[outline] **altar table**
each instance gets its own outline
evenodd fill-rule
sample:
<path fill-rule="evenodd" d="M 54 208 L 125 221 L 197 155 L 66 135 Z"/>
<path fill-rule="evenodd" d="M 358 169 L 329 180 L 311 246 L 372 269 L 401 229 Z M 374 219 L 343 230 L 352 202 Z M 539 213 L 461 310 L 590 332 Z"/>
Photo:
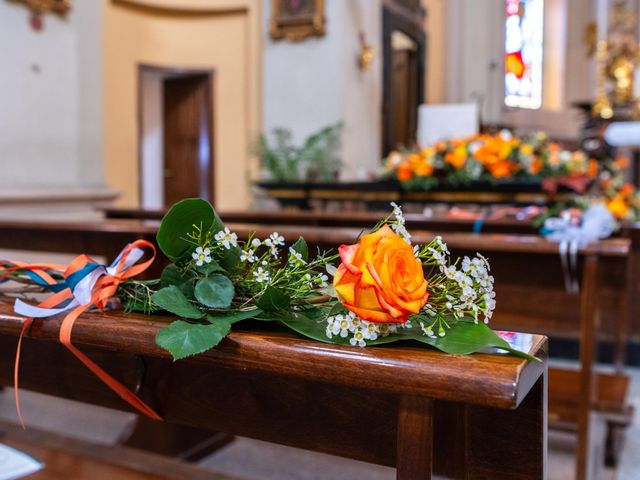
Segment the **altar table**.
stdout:
<path fill-rule="evenodd" d="M 513 339 L 521 348 L 543 360 L 536 363 L 505 354 L 450 355 L 414 345 L 360 348 L 336 346 L 307 340 L 269 324 L 249 325 L 232 333 L 218 347 L 206 353 L 173 363 L 166 352 L 155 345 L 155 334 L 172 318 L 111 312 L 83 314 L 74 326 L 73 342 L 136 392 L 168 421 L 342 456 L 397 468 L 397 479 L 414 480 L 430 478 L 432 472 L 454 478 L 543 479 L 546 471 L 546 380 L 547 338 L 539 335 L 517 334 Z M 128 406 L 102 384 L 56 340 L 62 318 L 35 319 L 23 346 L 21 388 L 105 406 L 128 410 Z M 4 367 L 0 372 L 0 383 L 11 385 L 13 357 L 22 321 L 6 303 L 0 305 L 0 354 Z"/>

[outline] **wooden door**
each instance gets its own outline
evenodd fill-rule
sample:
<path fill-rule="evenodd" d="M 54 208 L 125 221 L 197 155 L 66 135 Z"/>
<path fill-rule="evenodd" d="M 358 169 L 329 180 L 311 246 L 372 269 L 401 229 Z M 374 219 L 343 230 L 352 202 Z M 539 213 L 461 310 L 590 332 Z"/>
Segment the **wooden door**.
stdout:
<path fill-rule="evenodd" d="M 418 75 L 416 57 L 416 52 L 412 50 L 392 50 L 392 58 L 391 90 L 392 100 L 389 114 L 392 120 L 388 139 L 396 148 L 399 144 L 409 148 L 415 140 L 415 135 L 417 128 L 417 81 Z"/>
<path fill-rule="evenodd" d="M 383 5 L 383 30 L 382 34 L 383 56 L 383 97 L 382 120 L 382 152 L 384 157 L 401 144 L 408 147 L 415 142 L 417 126 L 417 112 L 419 105 L 424 102 L 424 90 L 426 39 L 424 28 L 425 12 L 420 2 L 404 0 L 384 0 Z M 408 43 L 413 46 L 409 48 L 394 45 L 394 37 L 399 36 L 404 37 L 404 44 Z"/>
<path fill-rule="evenodd" d="M 211 109 L 211 75 L 203 74 L 191 75 L 163 79 L 163 136 L 164 168 L 164 202 L 166 207 L 184 198 L 201 197 L 213 202 L 212 140 Z"/>

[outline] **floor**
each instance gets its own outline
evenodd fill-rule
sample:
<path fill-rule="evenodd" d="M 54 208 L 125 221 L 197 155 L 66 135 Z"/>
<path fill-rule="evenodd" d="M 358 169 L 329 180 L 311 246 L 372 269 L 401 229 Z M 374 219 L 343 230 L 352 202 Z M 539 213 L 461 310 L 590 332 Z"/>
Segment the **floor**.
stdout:
<path fill-rule="evenodd" d="M 201 461 L 200 465 L 228 475 L 255 480 L 391 480 L 396 477 L 393 469 L 267 443 L 245 438 L 239 438 L 234 442 Z M 24 391 L 22 395 L 22 407 L 27 425 L 53 432 L 63 432 L 74 438 L 104 444 L 113 444 L 132 423 L 134 415 L 53 398 Z M 549 480 L 573 478 L 575 437 L 551 432 L 549 439 Z M 607 471 L 605 479 L 610 480 L 635 480 L 640 478 L 640 464 L 637 459 L 640 454 L 640 421 L 637 414 L 633 424 L 627 433 L 625 449 L 618 472 Z M 6 389 L 0 395 L 0 420 L 16 422 L 12 389 Z M 631 402 L 640 410 L 640 369 L 630 369 L 632 380 Z"/>

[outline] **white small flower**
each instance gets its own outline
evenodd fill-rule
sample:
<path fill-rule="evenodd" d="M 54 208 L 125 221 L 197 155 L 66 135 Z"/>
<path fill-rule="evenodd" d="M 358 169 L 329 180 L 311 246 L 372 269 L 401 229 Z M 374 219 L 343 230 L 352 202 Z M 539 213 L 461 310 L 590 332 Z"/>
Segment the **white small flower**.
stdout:
<path fill-rule="evenodd" d="M 337 325 L 334 330 L 338 330 L 335 333 L 340 335 L 340 337 L 345 338 L 347 337 L 351 326 L 350 320 L 348 316 L 346 317 L 342 315 L 336 315 L 336 319 Z"/>
<path fill-rule="evenodd" d="M 431 338 L 436 338 L 436 336 L 433 331 L 431 325 L 426 325 L 422 322 L 420 322 L 420 326 L 423 333 L 427 336 Z"/>
<path fill-rule="evenodd" d="M 233 245 L 233 247 L 237 247 L 237 235 L 229 230 L 226 226 L 223 231 L 220 231 L 215 234 L 214 239 L 223 245 L 225 249 L 230 249 Z"/>
<path fill-rule="evenodd" d="M 319 288 L 326 288 L 328 285 L 328 276 L 324 274 L 320 273 L 315 279 L 316 283 L 318 284 Z"/>
<path fill-rule="evenodd" d="M 363 328 L 363 335 L 366 340 L 375 341 L 378 337 L 378 327 L 375 323 L 362 320 Z"/>
<path fill-rule="evenodd" d="M 306 263 L 303 259 L 301 254 L 292 247 L 289 247 L 289 263 L 294 264 L 304 264 Z"/>
<path fill-rule="evenodd" d="M 270 244 L 267 246 L 284 246 L 284 237 L 279 234 L 278 232 L 273 232 L 269 237 Z M 265 245 L 266 243 L 268 241 L 265 241 Z"/>
<path fill-rule="evenodd" d="M 499 132 L 499 134 L 500 138 L 505 141 L 509 141 L 512 140 L 513 136 L 511 132 L 507 129 L 504 129 Z"/>
<path fill-rule="evenodd" d="M 255 280 L 260 283 L 264 282 L 268 282 L 270 279 L 269 273 L 261 268 L 263 267 L 258 267 L 256 271 L 253 272 L 254 277 L 255 275 Z"/>
<path fill-rule="evenodd" d="M 208 248 L 203 249 L 200 245 L 193 254 L 192 252 L 192 257 L 196 262 L 196 266 L 200 267 L 205 263 L 209 263 L 213 260 L 210 255 L 210 249 Z"/>
<path fill-rule="evenodd" d="M 350 344 L 354 346 L 357 345 L 361 347 L 365 347 L 366 346 L 364 335 L 362 329 L 357 329 L 354 333 L 352 338 L 350 340 Z"/>
<path fill-rule="evenodd" d="M 257 238 L 253 238 L 251 242 L 252 247 L 257 248 L 261 246 L 262 244 L 262 242 Z"/>
<path fill-rule="evenodd" d="M 253 250 L 243 250 L 240 257 L 241 261 L 245 262 L 254 263 L 257 259 L 257 258 Z"/>

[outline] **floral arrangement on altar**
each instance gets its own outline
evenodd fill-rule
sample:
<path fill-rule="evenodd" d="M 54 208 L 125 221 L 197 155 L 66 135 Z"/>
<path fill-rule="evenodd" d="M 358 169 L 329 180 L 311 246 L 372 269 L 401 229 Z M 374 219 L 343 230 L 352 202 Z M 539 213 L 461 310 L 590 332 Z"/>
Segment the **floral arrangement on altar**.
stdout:
<path fill-rule="evenodd" d="M 126 246 L 111 266 L 100 265 L 85 255 L 78 256 L 69 266 L 0 261 L 0 282 L 11 280 L 20 282 L 26 289 L 18 294 L 14 310 L 25 317 L 23 335 L 35 317 L 45 318 L 65 313 L 60 332 L 60 341 L 121 397 L 152 418 L 160 418 L 146 404 L 71 344 L 71 329 L 76 318 L 89 308 L 110 308 L 115 304 L 127 310 L 150 314 L 165 311 L 178 318 L 157 332 L 156 342 L 176 360 L 202 353 L 216 346 L 238 322 L 251 320 L 275 322 L 313 340 L 340 345 L 362 347 L 406 340 L 423 343 L 450 354 L 467 354 L 493 348 L 532 360 L 537 359 L 517 350 L 487 326 L 496 305 L 489 262 L 482 256 L 452 260 L 446 245 L 439 236 L 424 245 L 413 245 L 400 208 L 393 203 L 393 213 L 350 245 L 340 245 L 337 255 L 310 251 L 303 237 L 287 247 L 283 236 L 274 232 L 264 239 L 251 235 L 242 240 L 223 223 L 209 203 L 200 199 L 188 199 L 175 204 L 163 218 L 157 236 L 158 246 L 171 261 L 157 280 L 138 280 L 134 278 L 151 264 L 153 258 L 142 261 L 146 248 L 155 252 L 155 247 L 148 242 L 140 240 Z M 27 298 L 36 288 L 52 294 L 36 306 Z M 15 384 L 17 390 L 21 335 L 16 355 Z"/>
<path fill-rule="evenodd" d="M 467 138 L 444 141 L 417 150 L 397 151 L 390 153 L 384 161 L 384 175 L 399 181 L 406 190 L 428 190 L 442 184 L 454 186 L 469 184 L 475 181 L 492 181 L 516 179 L 546 181 L 545 187 L 552 190 L 557 189 L 557 182 L 563 183 L 579 191 L 584 191 L 590 182 L 597 177 L 599 171 L 598 162 L 589 158 L 581 151 L 570 151 L 562 149 L 559 144 L 553 142 L 542 132 L 523 138 L 514 137 L 507 129 L 495 135 L 484 134 L 476 135 Z"/>

